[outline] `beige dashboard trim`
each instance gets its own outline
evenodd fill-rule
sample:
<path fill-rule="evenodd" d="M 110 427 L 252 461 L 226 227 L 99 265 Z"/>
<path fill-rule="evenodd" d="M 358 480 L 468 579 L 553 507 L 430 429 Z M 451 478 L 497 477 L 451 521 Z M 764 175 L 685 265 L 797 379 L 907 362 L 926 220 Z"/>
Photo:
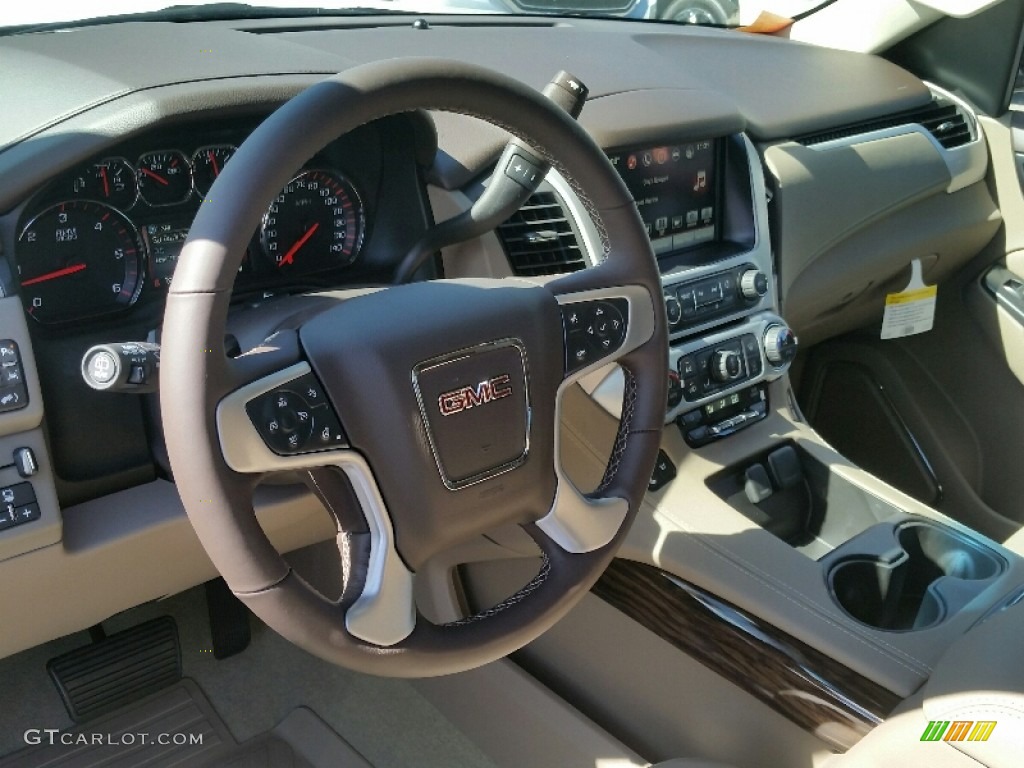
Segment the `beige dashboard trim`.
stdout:
<path fill-rule="evenodd" d="M 160 480 L 63 510 L 64 541 L 0 563 L 0 583 L 18 587 L 0 590 L 0 616 L 33 616 L 32 621 L 6 622 L 0 635 L 0 658 L 61 636 L 84 629 L 128 608 L 173 594 L 218 576 L 194 533 L 173 484 Z M 292 486 L 259 487 L 254 497 L 258 519 L 277 550 L 284 552 L 334 537 L 336 531 L 327 513 L 306 491 Z M 59 610 L 40 610 L 40 606 L 59 606 Z"/>

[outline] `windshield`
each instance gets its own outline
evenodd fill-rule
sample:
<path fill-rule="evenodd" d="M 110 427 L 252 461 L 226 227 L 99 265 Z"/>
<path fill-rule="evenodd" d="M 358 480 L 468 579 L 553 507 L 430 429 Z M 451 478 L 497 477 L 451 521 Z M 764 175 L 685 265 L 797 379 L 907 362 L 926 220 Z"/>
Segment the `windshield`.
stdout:
<path fill-rule="evenodd" d="M 63 0 L 37 0 L 29 3 L 9 2 L 0 11 L 0 27 L 30 26 L 50 24 L 87 23 L 91 20 L 113 21 L 112 17 L 129 16 L 155 20 L 186 20 L 208 18 L 247 18 L 277 15 L 336 14 L 390 12 L 425 14 L 444 13 L 542 14 L 614 17 L 667 21 L 706 26 L 736 26 L 755 23 L 763 10 L 787 19 L 803 16 L 833 1 L 824 0 L 351 0 L 320 5 L 316 0 L 276 0 L 263 4 L 226 3 L 213 0 L 169 7 L 167 0 L 85 0 L 76 4 Z"/>

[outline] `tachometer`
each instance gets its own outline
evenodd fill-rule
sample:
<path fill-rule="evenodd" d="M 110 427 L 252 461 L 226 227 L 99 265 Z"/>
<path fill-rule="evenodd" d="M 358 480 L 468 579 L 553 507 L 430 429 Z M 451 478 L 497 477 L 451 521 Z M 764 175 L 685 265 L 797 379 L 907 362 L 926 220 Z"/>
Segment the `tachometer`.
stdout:
<path fill-rule="evenodd" d="M 357 258 L 363 235 L 364 215 L 362 205 L 355 188 L 340 174 L 323 170 L 310 170 L 300 174 L 284 188 L 265 214 L 261 229 L 261 244 L 276 269 L 289 274 L 309 274 L 351 264 Z"/>
<path fill-rule="evenodd" d="M 28 313 L 40 323 L 56 323 L 104 314 L 129 306 L 135 302 L 141 289 L 142 258 L 138 234 L 129 220 L 115 209 L 92 201 L 79 200 L 59 203 L 43 211 L 26 225 L 19 236 L 16 252 L 22 296 Z"/>

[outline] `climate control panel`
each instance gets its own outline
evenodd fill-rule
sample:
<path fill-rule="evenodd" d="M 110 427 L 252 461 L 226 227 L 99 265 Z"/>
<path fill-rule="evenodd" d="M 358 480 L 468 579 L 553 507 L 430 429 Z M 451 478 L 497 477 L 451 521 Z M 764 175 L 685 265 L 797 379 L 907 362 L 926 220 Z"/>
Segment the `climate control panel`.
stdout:
<path fill-rule="evenodd" d="M 764 381 L 772 381 L 785 373 L 797 351 L 797 338 L 781 318 L 769 311 L 753 315 L 740 325 L 692 337 L 669 348 L 670 375 L 669 395 L 666 424 L 696 407 L 720 401 L 723 397 Z"/>
<path fill-rule="evenodd" d="M 759 342 L 753 334 L 744 335 L 708 346 L 680 357 L 676 363 L 676 370 L 679 375 L 685 401 L 693 403 L 760 376 L 764 369 Z"/>

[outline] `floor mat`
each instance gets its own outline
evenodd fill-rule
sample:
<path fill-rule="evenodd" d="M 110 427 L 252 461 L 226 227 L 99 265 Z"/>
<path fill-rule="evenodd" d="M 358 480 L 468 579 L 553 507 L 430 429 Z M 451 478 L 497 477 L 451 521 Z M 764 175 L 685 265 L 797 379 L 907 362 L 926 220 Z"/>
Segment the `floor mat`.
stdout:
<path fill-rule="evenodd" d="M 163 691 L 110 715 L 64 732 L 43 731 L 26 733 L 26 740 L 37 744 L 0 760 L 0 768 L 184 768 L 370 768 L 369 764 L 310 710 L 299 707 L 271 731 L 238 745 L 203 693 L 192 681 L 187 679 Z"/>

